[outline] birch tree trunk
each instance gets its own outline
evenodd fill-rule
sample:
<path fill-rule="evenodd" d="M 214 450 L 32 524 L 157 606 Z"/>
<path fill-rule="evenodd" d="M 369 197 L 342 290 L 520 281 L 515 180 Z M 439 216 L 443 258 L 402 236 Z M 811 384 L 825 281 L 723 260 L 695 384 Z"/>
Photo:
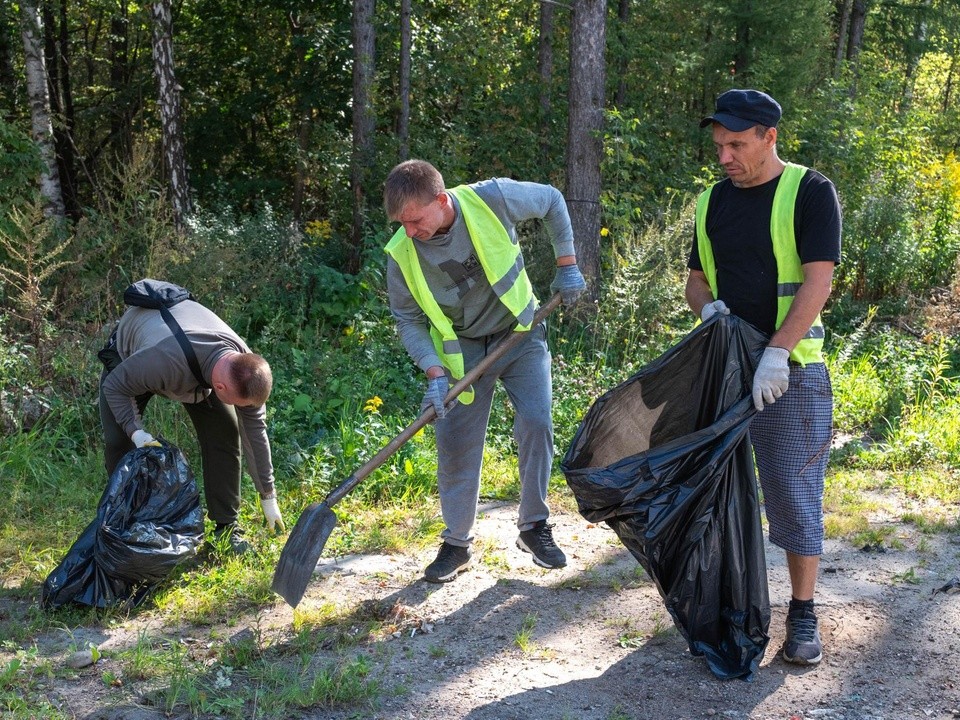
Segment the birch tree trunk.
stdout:
<path fill-rule="evenodd" d="M 44 216 L 64 219 L 65 211 L 55 149 L 46 66 L 44 57 L 42 23 L 39 10 L 35 0 L 22 0 L 20 5 L 22 22 L 21 32 L 25 55 L 25 72 L 27 80 L 27 91 L 31 116 L 31 136 L 37 144 L 44 166 L 40 178 L 40 190 L 43 201 Z"/>
<path fill-rule="evenodd" d="M 351 185 L 354 199 L 352 245 L 352 252 L 347 264 L 347 272 L 356 273 L 359 268 L 366 212 L 366 200 L 367 182 L 373 159 L 375 118 L 372 106 L 371 91 L 375 62 L 375 31 L 373 25 L 375 0 L 353 0 L 353 114 L 352 118 L 353 144 L 351 167 Z"/>
<path fill-rule="evenodd" d="M 577 0 L 574 5 L 570 43 L 570 65 L 566 176 L 566 198 L 572 223 L 579 266 L 587 282 L 588 297 L 593 301 L 597 299 L 600 260 L 599 242 L 601 217 L 600 196 L 600 167 L 602 156 L 602 137 L 605 77 L 606 0 Z"/>
<path fill-rule="evenodd" d="M 176 82 L 173 53 L 171 7 L 171 0 L 159 0 L 152 4 L 154 69 L 158 84 L 158 99 L 162 128 L 162 144 L 165 169 L 168 175 L 169 193 L 175 226 L 181 231 L 186 230 L 186 219 L 192 210 L 181 120 L 180 88 Z"/>

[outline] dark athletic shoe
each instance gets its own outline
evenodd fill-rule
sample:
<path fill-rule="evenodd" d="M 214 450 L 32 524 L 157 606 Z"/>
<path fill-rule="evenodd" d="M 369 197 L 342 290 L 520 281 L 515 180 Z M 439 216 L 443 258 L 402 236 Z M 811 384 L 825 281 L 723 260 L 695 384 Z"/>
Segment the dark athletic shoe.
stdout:
<path fill-rule="evenodd" d="M 555 543 L 552 534 L 553 525 L 541 520 L 532 529 L 520 532 L 516 543 L 518 548 L 525 552 L 532 553 L 535 564 L 545 568 L 563 568 L 566 564 L 566 556 Z"/>
<path fill-rule="evenodd" d="M 441 547 L 435 560 L 427 566 L 424 572 L 424 580 L 435 583 L 443 583 L 453 581 L 460 572 L 467 569 L 471 565 L 472 552 L 469 547 L 457 546 L 444 542 Z"/>
<path fill-rule="evenodd" d="M 820 662 L 822 658 L 822 646 L 818 628 L 818 619 L 811 606 L 790 610 L 786 622 L 786 638 L 783 650 L 783 657 L 785 661 L 800 665 L 814 665 Z"/>
<path fill-rule="evenodd" d="M 252 548 L 249 543 L 245 540 L 239 527 L 236 523 L 216 525 L 210 543 L 213 550 L 227 553 L 239 556 L 251 552 Z"/>

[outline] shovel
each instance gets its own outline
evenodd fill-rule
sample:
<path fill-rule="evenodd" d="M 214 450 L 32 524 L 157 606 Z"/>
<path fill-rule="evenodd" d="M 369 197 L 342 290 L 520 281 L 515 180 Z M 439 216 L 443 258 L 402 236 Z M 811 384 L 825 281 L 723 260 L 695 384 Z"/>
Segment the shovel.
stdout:
<path fill-rule="evenodd" d="M 419 417 L 391 440 L 372 458 L 328 494 L 322 502 L 309 505 L 302 513 L 283 547 L 272 581 L 272 589 L 294 608 L 299 604 L 325 545 L 337 523 L 337 517 L 331 508 L 398 450 L 416 433 L 435 418 L 436 410 L 431 405 Z M 445 398 L 445 404 L 451 402 L 473 383 L 492 365 L 527 336 L 529 332 L 514 332 L 452 386 Z M 536 312 L 531 327 L 535 327 L 561 303 L 561 296 L 558 292 Z"/>

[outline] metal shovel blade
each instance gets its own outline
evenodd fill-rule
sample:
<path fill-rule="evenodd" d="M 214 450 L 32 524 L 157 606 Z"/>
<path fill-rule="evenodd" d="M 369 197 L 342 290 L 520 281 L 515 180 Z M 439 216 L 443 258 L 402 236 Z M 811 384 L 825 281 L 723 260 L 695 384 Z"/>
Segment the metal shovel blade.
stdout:
<path fill-rule="evenodd" d="M 325 501 L 311 504 L 303 511 L 286 542 L 279 558 L 272 582 L 272 589 L 283 598 L 291 607 L 296 608 L 303 596 L 326 543 L 337 523 L 336 515 Z"/>

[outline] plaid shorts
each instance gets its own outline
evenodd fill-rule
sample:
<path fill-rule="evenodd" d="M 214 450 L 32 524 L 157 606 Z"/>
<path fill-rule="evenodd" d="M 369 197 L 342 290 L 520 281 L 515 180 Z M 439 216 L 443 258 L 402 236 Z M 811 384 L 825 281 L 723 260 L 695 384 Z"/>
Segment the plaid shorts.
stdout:
<path fill-rule="evenodd" d="M 833 394 L 828 371 L 823 362 L 806 366 L 790 365 L 790 385 L 786 393 L 774 403 L 765 407 L 751 422 L 750 433 L 763 494 L 771 542 L 791 553 L 806 556 L 822 555 L 823 539 L 823 505 L 824 482 L 832 435 Z"/>

